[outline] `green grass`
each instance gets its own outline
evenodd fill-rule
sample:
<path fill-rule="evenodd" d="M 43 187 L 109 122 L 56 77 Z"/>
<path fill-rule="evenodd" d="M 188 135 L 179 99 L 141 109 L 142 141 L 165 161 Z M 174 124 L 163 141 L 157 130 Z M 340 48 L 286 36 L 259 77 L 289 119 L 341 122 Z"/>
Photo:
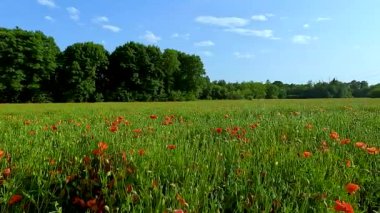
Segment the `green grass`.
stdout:
<path fill-rule="evenodd" d="M 380 147 L 380 99 L 321 99 L 314 100 L 207 101 L 160 103 L 39 104 L 0 105 L 0 148 L 4 153 L 0 160 L 0 212 L 86 212 L 104 209 L 114 212 L 172 212 L 176 209 L 194 212 L 334 212 L 335 200 L 342 200 L 351 204 L 356 212 L 380 212 L 380 169 L 379 154 L 369 154 L 367 150 L 355 147 L 356 142 L 361 141 L 372 147 Z M 361 187 L 355 194 L 347 194 L 345 184 L 353 182 Z M 341 139 L 348 138 L 352 141 L 344 145 L 328 136 L 335 130 Z M 109 146 L 99 155 L 94 154 L 99 142 L 104 142 Z M 14 194 L 22 195 L 22 201 L 10 205 L 9 201 Z M 111 132 L 110 127 L 115 120 L 119 120 L 117 132 Z M 313 155 L 308 158 L 303 157 L 303 151 L 310 151 Z M 171 120 L 164 125 L 165 117 L 172 116 Z M 351 160 L 351 167 L 346 167 L 346 160 Z M 159 119 L 151 119 L 149 115 L 157 115 Z M 167 145 L 175 145 L 175 149 L 169 150 Z M 329 149 L 321 145 L 325 140 Z M 4 171 L 11 168 L 10 174 Z"/>

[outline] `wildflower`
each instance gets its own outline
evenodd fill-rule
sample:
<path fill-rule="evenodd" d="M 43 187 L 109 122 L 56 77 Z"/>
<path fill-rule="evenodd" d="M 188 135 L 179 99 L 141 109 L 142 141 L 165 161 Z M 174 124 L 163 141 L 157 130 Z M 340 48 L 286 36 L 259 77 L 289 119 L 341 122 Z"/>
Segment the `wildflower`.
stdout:
<path fill-rule="evenodd" d="M 152 188 L 154 189 L 158 188 L 158 184 L 159 184 L 157 180 L 152 180 Z"/>
<path fill-rule="evenodd" d="M 309 130 L 311 130 L 313 127 L 313 125 L 309 123 L 305 125 L 305 128 Z"/>
<path fill-rule="evenodd" d="M 156 115 L 150 115 L 150 118 L 153 120 L 157 119 L 159 117 Z"/>
<path fill-rule="evenodd" d="M 24 125 L 30 125 L 31 124 L 31 120 L 25 120 L 24 123 Z"/>
<path fill-rule="evenodd" d="M 139 134 L 137 133 L 142 133 L 142 129 L 135 129 L 131 131 L 134 131 L 132 132 Z"/>
<path fill-rule="evenodd" d="M 84 200 L 77 196 L 75 196 L 72 201 L 72 202 L 74 205 L 78 205 L 82 207 L 83 208 L 87 207 L 86 206 L 86 204 Z"/>
<path fill-rule="evenodd" d="M 339 134 L 337 132 L 333 131 L 330 133 L 330 138 L 334 140 L 340 139 L 339 138 Z"/>
<path fill-rule="evenodd" d="M 131 193 L 133 190 L 133 188 L 132 184 L 128 184 L 126 187 L 126 191 L 129 193 Z"/>
<path fill-rule="evenodd" d="M 99 142 L 98 144 L 98 148 L 102 151 L 104 151 L 108 149 L 108 147 L 107 143 L 103 142 Z"/>
<path fill-rule="evenodd" d="M 303 153 L 303 157 L 306 158 L 308 158 L 312 156 L 312 153 L 308 151 L 304 151 Z"/>
<path fill-rule="evenodd" d="M 335 211 L 340 212 L 350 213 L 354 213 L 353 207 L 348 203 L 347 203 L 343 201 L 337 200 L 335 201 L 335 205 L 334 207 Z"/>
<path fill-rule="evenodd" d="M 139 155 L 141 156 L 145 155 L 145 150 L 143 149 L 139 149 L 138 152 Z"/>
<path fill-rule="evenodd" d="M 52 131 L 57 131 L 57 129 L 58 129 L 56 125 L 52 125 L 51 127 Z"/>
<path fill-rule="evenodd" d="M 187 202 L 185 200 L 181 195 L 177 193 L 176 196 L 176 198 L 181 205 L 184 206 L 188 207 L 189 206 Z"/>
<path fill-rule="evenodd" d="M 110 125 L 109 131 L 114 133 L 118 131 L 118 126 L 116 125 L 112 125 L 111 127 Z"/>
<path fill-rule="evenodd" d="M 379 153 L 379 149 L 378 149 L 375 147 L 368 147 L 370 148 L 366 148 L 367 152 L 370 154 L 378 154 Z"/>
<path fill-rule="evenodd" d="M 21 201 L 23 199 L 22 195 L 15 194 L 14 196 L 13 194 L 8 202 L 8 205 L 12 205 L 17 203 Z"/>
<path fill-rule="evenodd" d="M 175 213 L 185 213 L 185 211 L 181 209 L 176 209 L 172 212 Z"/>
<path fill-rule="evenodd" d="M 127 156 L 126 155 L 126 151 L 123 151 L 122 154 L 122 160 L 125 161 L 126 161 Z"/>
<path fill-rule="evenodd" d="M 0 149 L 0 159 L 4 157 L 5 153 L 4 151 Z"/>
<path fill-rule="evenodd" d="M 250 127 L 252 129 L 254 129 L 258 127 L 259 123 L 253 123 L 255 124 L 251 124 Z"/>
<path fill-rule="evenodd" d="M 221 128 L 216 128 L 215 131 L 220 134 L 221 132 L 222 134 L 223 129 Z"/>
<path fill-rule="evenodd" d="M 346 167 L 351 167 L 351 161 L 350 160 L 346 160 Z"/>
<path fill-rule="evenodd" d="M 85 157 L 84 155 L 83 162 L 85 165 L 89 165 L 91 161 L 90 157 L 86 155 Z"/>
<path fill-rule="evenodd" d="M 361 148 L 364 149 L 368 146 L 363 142 L 356 142 L 355 145 L 357 148 Z"/>
<path fill-rule="evenodd" d="M 350 139 L 346 138 L 347 139 L 342 139 L 340 142 L 340 144 L 345 145 L 350 143 L 352 141 Z"/>
<path fill-rule="evenodd" d="M 346 191 L 350 194 L 354 194 L 356 191 L 360 189 L 360 186 L 356 184 L 352 183 L 348 183 L 345 187 Z"/>
<path fill-rule="evenodd" d="M 88 208 L 92 209 L 96 209 L 97 205 L 96 204 L 96 199 L 91 199 L 87 201 L 86 204 Z"/>
<path fill-rule="evenodd" d="M 172 150 L 176 149 L 176 145 L 170 144 L 171 145 L 167 145 L 167 149 Z"/>
<path fill-rule="evenodd" d="M 6 178 L 10 176 L 11 174 L 11 169 L 10 168 L 6 168 L 5 170 L 4 168 L 3 175 L 5 178 Z"/>

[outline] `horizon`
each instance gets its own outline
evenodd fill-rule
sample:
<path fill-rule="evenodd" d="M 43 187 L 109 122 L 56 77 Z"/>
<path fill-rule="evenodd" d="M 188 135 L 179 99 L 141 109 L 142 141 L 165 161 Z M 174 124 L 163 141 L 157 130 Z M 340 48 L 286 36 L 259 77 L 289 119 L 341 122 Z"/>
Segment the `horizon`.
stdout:
<path fill-rule="evenodd" d="M 342 0 L 332 2 L 325 0 L 314 2 L 306 2 L 290 0 L 280 3 L 272 1 L 242 0 L 238 2 L 227 0 L 186 0 L 179 2 L 145 0 L 137 2 L 131 2 L 94 0 L 91 4 L 79 1 L 73 2 L 58 0 L 34 0 L 28 2 L 5 0 L 0 6 L 4 12 L 0 14 L 1 27 L 12 28 L 19 27 L 26 30 L 40 31 L 53 38 L 62 51 L 68 46 L 78 42 L 92 42 L 102 44 L 110 53 L 118 46 L 131 41 L 157 46 L 163 49 L 170 48 L 201 56 L 207 74 L 211 81 L 222 80 L 233 83 L 247 81 L 261 82 L 270 81 L 281 81 L 288 84 L 307 84 L 308 81 L 317 82 L 328 82 L 335 78 L 342 82 L 367 81 L 371 86 L 380 82 L 376 53 L 380 51 L 380 43 L 378 39 L 380 32 L 380 24 L 373 21 L 380 17 L 380 5 L 374 0 L 367 1 L 366 4 L 355 2 L 348 3 Z"/>

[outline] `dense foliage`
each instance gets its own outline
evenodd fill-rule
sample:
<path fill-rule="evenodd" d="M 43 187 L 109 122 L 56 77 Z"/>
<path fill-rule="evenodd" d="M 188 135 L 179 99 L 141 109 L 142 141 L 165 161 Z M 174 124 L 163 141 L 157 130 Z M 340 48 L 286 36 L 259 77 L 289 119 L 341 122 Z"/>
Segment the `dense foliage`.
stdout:
<path fill-rule="evenodd" d="M 366 81 L 355 81 L 344 83 L 334 79 L 329 82 L 323 82 L 303 84 L 285 84 L 280 81 L 260 83 L 262 82 L 254 82 L 228 83 L 222 80 L 210 82 L 200 57 L 172 49 L 162 50 L 155 46 L 129 42 L 116 48 L 111 54 L 101 45 L 90 42 L 78 43 L 69 46 L 61 53 L 53 38 L 45 35 L 41 32 L 26 31 L 19 28 L 13 29 L 0 28 L 0 102 L 83 102 L 106 101 L 153 101 L 211 99 L 249 99 L 306 98 L 336 98 L 359 97 L 380 97 L 380 84 L 369 86 Z"/>

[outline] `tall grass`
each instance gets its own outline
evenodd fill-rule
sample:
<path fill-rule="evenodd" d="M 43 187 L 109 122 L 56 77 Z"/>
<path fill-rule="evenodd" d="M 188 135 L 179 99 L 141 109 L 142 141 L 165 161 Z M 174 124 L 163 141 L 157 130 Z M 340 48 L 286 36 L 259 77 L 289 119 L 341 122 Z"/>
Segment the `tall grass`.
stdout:
<path fill-rule="evenodd" d="M 336 207 L 336 199 L 350 204 L 356 212 L 380 212 L 380 165 L 378 152 L 380 144 L 380 101 L 373 99 L 356 99 L 330 100 L 315 100 L 208 101 L 160 103 L 41 104 L 7 105 L 0 106 L 0 197 L 0 212 L 181 212 L 333 212 Z M 359 184 L 360 190 L 349 193 L 345 187 L 349 183 Z M 365 142 L 366 147 L 358 148 L 356 142 Z"/>

